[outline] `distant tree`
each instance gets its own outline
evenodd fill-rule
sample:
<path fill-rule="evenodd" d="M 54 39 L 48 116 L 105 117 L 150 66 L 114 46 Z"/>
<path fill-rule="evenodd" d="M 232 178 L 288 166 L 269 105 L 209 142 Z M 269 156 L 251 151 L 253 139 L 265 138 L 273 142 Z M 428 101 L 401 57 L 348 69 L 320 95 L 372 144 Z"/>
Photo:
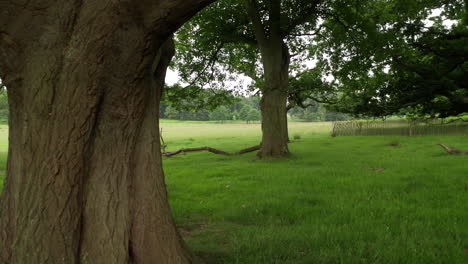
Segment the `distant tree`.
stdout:
<path fill-rule="evenodd" d="M 240 115 L 238 111 L 234 110 L 231 114 L 232 120 L 240 120 Z"/>
<path fill-rule="evenodd" d="M 219 0 L 189 22 L 178 32 L 177 39 L 178 52 L 175 65 L 181 74 L 183 80 L 188 83 L 198 83 L 199 87 L 207 83 L 213 84 L 218 82 L 222 86 L 223 80 L 233 80 L 237 74 L 246 75 L 253 79 L 255 88 L 260 90 L 262 119 L 262 145 L 258 156 L 282 156 L 288 154 L 287 109 L 286 105 L 290 91 L 289 83 L 290 77 L 290 72 L 300 72 L 305 68 L 304 61 L 311 53 L 307 46 L 315 32 L 320 31 L 319 18 L 328 15 L 333 6 L 334 1 L 276 0 Z M 321 89 L 316 85 L 315 89 Z M 295 98 L 291 97 L 291 103 Z"/>
<path fill-rule="evenodd" d="M 246 119 L 247 123 L 250 121 L 256 121 L 261 120 L 261 115 L 260 111 L 254 108 L 250 108 L 250 109 L 247 115 Z"/>
<path fill-rule="evenodd" d="M 194 110 L 179 110 L 174 107 L 170 106 L 167 106 L 164 113 L 165 118 L 177 120 L 186 120 L 203 121 L 210 120 L 209 116 L 210 112 L 209 111 L 204 109 Z"/>
<path fill-rule="evenodd" d="M 232 117 L 231 114 L 227 108 L 228 107 L 222 106 L 220 106 L 210 113 L 209 116 L 210 120 L 222 121 L 227 120 L 231 120 Z"/>
<path fill-rule="evenodd" d="M 165 109 L 165 110 L 164 114 L 166 118 L 171 119 L 177 120 L 180 119 L 179 111 L 174 108 L 170 106 L 167 106 Z"/>
<path fill-rule="evenodd" d="M 352 119 L 347 115 L 343 113 L 336 112 L 330 111 L 326 111 L 324 116 L 323 121 L 343 121 Z"/>
<path fill-rule="evenodd" d="M 202 109 L 211 111 L 222 105 L 227 106 L 231 106 L 238 102 L 239 98 L 235 97 L 233 94 L 226 90 L 209 88 L 201 88 L 193 85 L 183 86 L 179 84 L 175 84 L 171 86 L 166 86 L 163 95 L 162 102 L 179 110 L 187 110 L 196 111 Z"/>
<path fill-rule="evenodd" d="M 245 104 L 250 106 L 255 109 L 260 110 L 260 102 L 261 98 L 258 96 L 250 96 L 248 97 L 243 97 L 242 103 L 243 102 Z"/>
<path fill-rule="evenodd" d="M 297 106 L 290 109 L 289 112 L 291 116 L 300 119 L 308 121 L 322 121 L 322 115 L 318 114 L 319 110 L 323 109 L 320 104 L 312 100 L 308 100 L 304 102 L 304 107 L 299 107 Z"/>
<path fill-rule="evenodd" d="M 292 117 L 300 119 L 306 121 L 337 121 L 352 120 L 354 119 L 351 115 L 343 113 L 336 112 L 328 109 L 329 105 L 310 100 L 308 100 L 303 103 L 308 107 L 303 108 L 301 107 L 296 107 L 292 108 L 289 112 Z"/>
<path fill-rule="evenodd" d="M 255 109 L 249 105 L 243 105 L 239 113 L 239 117 L 242 121 L 243 120 L 247 121 L 248 120 L 248 116 L 251 110 Z"/>
<path fill-rule="evenodd" d="M 170 119 L 181 120 L 219 120 L 220 116 L 223 116 L 223 120 L 247 120 L 247 116 L 251 109 L 259 110 L 259 101 L 258 97 L 235 97 L 230 95 L 228 100 L 226 98 L 225 102 L 230 104 L 223 105 L 221 108 L 224 113 L 226 108 L 228 114 L 219 115 L 220 106 L 213 108 L 218 103 L 215 103 L 209 106 L 207 105 L 203 106 L 201 102 L 196 102 L 202 98 L 198 98 L 193 105 L 191 101 L 175 103 L 174 104 L 166 98 L 164 105 L 160 107 L 160 113 L 161 117 Z M 214 114 L 209 115 L 212 112 L 219 112 Z M 175 98 L 174 96 L 171 100 Z"/>

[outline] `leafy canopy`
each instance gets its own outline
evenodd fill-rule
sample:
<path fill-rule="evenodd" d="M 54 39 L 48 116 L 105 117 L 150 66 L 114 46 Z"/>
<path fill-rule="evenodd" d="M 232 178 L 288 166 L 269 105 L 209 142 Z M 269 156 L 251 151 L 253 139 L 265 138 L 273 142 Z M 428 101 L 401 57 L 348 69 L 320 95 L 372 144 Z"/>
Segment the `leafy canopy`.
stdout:
<path fill-rule="evenodd" d="M 362 1 L 360 9 L 340 15 L 340 22 L 329 20 L 325 22 L 325 31 L 317 38 L 319 59 L 336 79 L 341 96 L 334 109 L 356 115 L 385 116 L 396 114 L 415 114 L 422 117 L 444 117 L 456 115 L 466 112 L 468 108 L 468 35 L 466 1 L 385 1 Z M 367 16 L 360 15 L 361 10 L 366 10 Z M 446 20 L 456 24 L 450 26 L 446 25 Z"/>
<path fill-rule="evenodd" d="M 263 68 L 259 47 L 260 43 L 256 36 L 246 4 L 246 0 L 219 0 L 204 10 L 183 26 L 176 35 L 177 52 L 173 66 L 179 72 L 183 82 L 200 87 L 207 86 L 218 89 L 225 89 L 227 81 L 237 81 L 244 75 L 253 80 L 248 90 L 260 92 L 264 86 Z M 286 44 L 291 55 L 290 72 L 291 80 L 300 73 L 310 77 L 319 77 L 309 84 L 309 89 L 304 89 L 296 93 L 291 90 L 289 94 L 294 94 L 289 101 L 300 104 L 306 95 L 313 91 L 319 92 L 322 87 L 313 85 L 321 85 L 320 76 L 315 72 L 308 74 L 309 69 L 307 65 L 314 55 L 309 47 L 321 20 L 329 15 L 329 10 L 335 1 L 275 0 L 254 1 L 258 7 L 258 16 L 263 24 L 266 35 L 271 36 L 278 25 L 280 39 Z M 279 17 L 275 17 L 271 9 L 279 3 L 280 7 Z M 238 94 L 244 87 L 238 86 L 229 91 Z"/>

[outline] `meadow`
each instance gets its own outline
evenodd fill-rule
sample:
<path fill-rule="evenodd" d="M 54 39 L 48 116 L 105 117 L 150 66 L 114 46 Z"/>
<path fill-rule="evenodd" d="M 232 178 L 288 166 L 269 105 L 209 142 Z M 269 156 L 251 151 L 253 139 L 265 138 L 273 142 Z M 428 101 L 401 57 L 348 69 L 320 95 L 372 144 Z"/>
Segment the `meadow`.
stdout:
<path fill-rule="evenodd" d="M 223 156 L 205 152 L 185 154 L 163 159 L 167 186 L 173 214 L 182 234 L 192 251 L 207 263 L 273 264 L 346 263 L 394 263 L 423 264 L 433 263 L 468 264 L 468 156 L 449 155 L 435 143 L 440 142 L 468 150 L 468 136 L 371 136 L 331 137 L 331 123 L 298 123 L 289 124 L 291 137 L 301 137 L 289 146 L 293 155 L 283 160 L 257 160 L 254 153 L 237 156 Z M 161 125 L 168 152 L 179 148 L 209 146 L 232 152 L 258 144 L 260 140 L 260 124 L 180 122 L 162 120 Z M 5 165 L 7 134 L 2 126 L 0 130 L 1 168 L 3 174 Z"/>

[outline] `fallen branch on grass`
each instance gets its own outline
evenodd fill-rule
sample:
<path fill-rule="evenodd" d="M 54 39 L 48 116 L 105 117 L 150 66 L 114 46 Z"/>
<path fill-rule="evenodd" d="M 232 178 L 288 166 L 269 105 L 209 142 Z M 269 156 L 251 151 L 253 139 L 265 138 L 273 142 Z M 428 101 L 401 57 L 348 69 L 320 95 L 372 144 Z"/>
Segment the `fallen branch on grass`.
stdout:
<path fill-rule="evenodd" d="M 260 147 L 262 146 L 258 145 L 256 146 L 255 146 L 243 149 L 236 153 L 234 154 L 239 155 L 255 151 L 260 150 Z"/>
<path fill-rule="evenodd" d="M 192 152 L 196 152 L 207 151 L 216 154 L 218 154 L 230 156 L 235 155 L 239 155 L 255 151 L 260 149 L 260 145 L 256 145 L 258 146 L 255 146 L 240 150 L 239 152 L 234 153 L 230 153 L 217 149 L 209 147 L 188 148 L 184 148 L 173 152 L 163 152 L 162 155 L 166 157 L 169 157 L 184 153 Z"/>
<path fill-rule="evenodd" d="M 437 145 L 439 145 L 444 149 L 450 154 L 463 154 L 468 155 L 468 151 L 461 150 L 453 147 L 449 147 L 442 143 L 437 143 Z"/>

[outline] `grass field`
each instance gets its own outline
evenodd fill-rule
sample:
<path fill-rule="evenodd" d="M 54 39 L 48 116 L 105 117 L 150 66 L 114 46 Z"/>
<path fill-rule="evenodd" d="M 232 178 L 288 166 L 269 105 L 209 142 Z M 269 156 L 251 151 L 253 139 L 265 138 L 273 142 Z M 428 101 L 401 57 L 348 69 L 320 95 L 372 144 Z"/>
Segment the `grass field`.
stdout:
<path fill-rule="evenodd" d="M 8 126 L 3 124 L 0 124 L 0 194 L 2 190 L 2 185 L 3 179 L 5 175 L 8 146 Z"/>
<path fill-rule="evenodd" d="M 289 147 L 293 154 L 288 159 L 264 161 L 255 159 L 255 153 L 229 157 L 207 153 L 191 153 L 163 159 L 170 201 L 177 224 L 191 249 L 208 263 L 272 264 L 349 263 L 468 264 L 468 156 L 451 156 L 434 144 L 441 142 L 468 150 L 468 136 L 384 137 L 380 136 L 354 137 L 330 137 L 331 123 L 291 123 L 290 135 L 299 135 L 301 139 Z M 162 121 L 163 134 L 169 151 L 184 147 L 210 146 L 229 151 L 235 151 L 260 143 L 260 124 L 229 123 L 225 124 Z M 2 163 L 6 152 L 2 152 Z M 1 144 L 7 141 L 1 138 Z"/>

